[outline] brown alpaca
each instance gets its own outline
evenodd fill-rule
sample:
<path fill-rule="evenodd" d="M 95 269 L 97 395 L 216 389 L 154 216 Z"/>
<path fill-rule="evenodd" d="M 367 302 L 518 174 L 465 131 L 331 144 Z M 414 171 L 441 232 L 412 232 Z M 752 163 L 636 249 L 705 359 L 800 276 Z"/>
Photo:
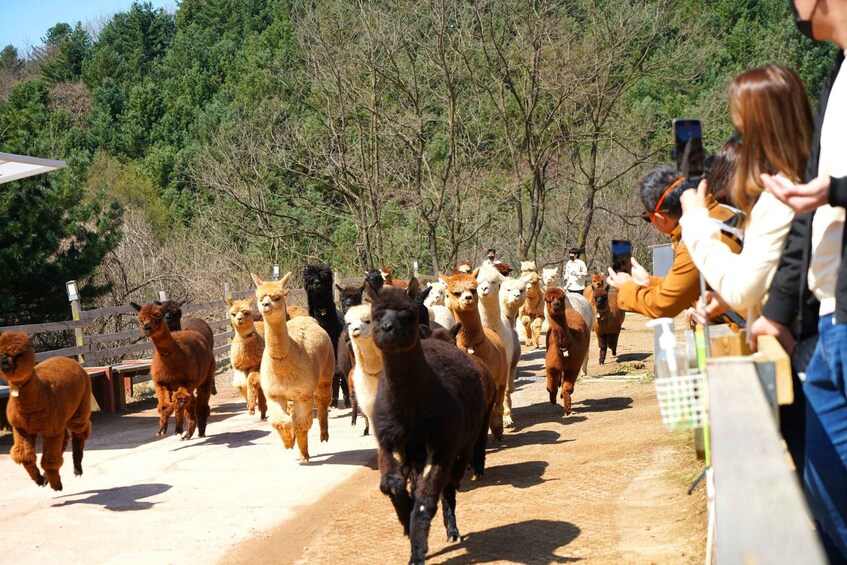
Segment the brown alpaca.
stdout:
<path fill-rule="evenodd" d="M 457 266 L 452 269 L 452 275 L 463 273 L 464 274 L 470 274 L 473 272 L 474 268 L 472 260 L 468 259 L 463 259 L 458 262 Z"/>
<path fill-rule="evenodd" d="M 214 351 L 214 335 L 212 329 L 206 321 L 200 318 L 192 318 L 182 319 L 182 311 L 181 307 L 186 303 L 186 300 L 178 301 L 169 300 L 165 301 L 153 301 L 156 305 L 162 307 L 164 318 L 170 331 L 173 332 L 184 330 L 193 330 L 199 332 L 206 338 L 210 351 Z M 212 384 L 211 394 L 217 394 L 216 386 L 213 379 Z"/>
<path fill-rule="evenodd" d="M 182 435 L 183 440 L 192 437 L 195 423 L 200 437 L 205 437 L 205 431 L 210 411 L 209 400 L 215 373 L 215 360 L 205 336 L 195 330 L 184 330 L 171 333 L 164 320 L 162 308 L 153 304 L 142 307 L 134 303 L 130 303 L 138 312 L 141 330 L 146 337 L 150 337 L 154 345 L 154 352 L 150 372 L 157 394 L 160 423 L 157 435 L 164 435 L 167 431 L 168 420 L 173 410 L 171 395 L 181 386 L 192 392 L 196 389 L 196 401 L 193 413 L 189 415 L 189 431 Z M 183 434 L 182 426 L 176 426 L 175 434 Z"/>
<path fill-rule="evenodd" d="M 552 404 L 556 404 L 556 395 L 560 388 L 566 415 L 571 413 L 571 398 L 578 375 L 589 348 L 590 332 L 583 316 L 572 308 L 568 308 L 565 291 L 560 288 L 554 287 L 546 291 L 544 298 L 549 316 L 550 323 L 547 335 L 546 367 L 547 381 L 547 390 Z"/>
<path fill-rule="evenodd" d="M 479 309 L 477 291 L 478 284 L 474 275 L 461 273 L 453 275 L 449 278 L 441 277 L 447 286 L 448 305 L 457 320 L 462 326 L 458 333 L 456 343 L 459 349 L 479 358 L 486 364 L 494 380 L 496 389 L 495 405 L 492 410 L 489 424 L 491 432 L 497 440 L 501 440 L 503 435 L 504 400 L 508 384 L 510 369 L 505 345 L 495 330 L 483 327 Z"/>
<path fill-rule="evenodd" d="M 605 286 L 605 276 L 601 274 L 596 273 L 592 275 L 592 280 L 590 284 L 583 290 L 583 296 L 587 299 L 593 304 L 593 300 L 592 300 L 594 289 Z"/>
<path fill-rule="evenodd" d="M 83 472 L 81 465 L 84 445 L 90 434 L 90 408 L 91 386 L 89 376 L 77 362 L 67 358 L 51 358 L 35 365 L 35 354 L 25 333 L 0 333 L 0 375 L 9 383 L 10 395 L 6 410 L 7 420 L 12 427 L 14 444 L 9 455 L 15 463 L 22 464 L 37 486 L 45 486 L 48 481 L 52 489 L 60 492 L 63 488 L 59 472 L 63 462 L 63 453 L 67 446 L 68 438 L 72 438 L 74 474 L 79 477 Z M 42 453 L 41 464 L 45 477 L 39 472 L 36 463 L 36 439 L 42 435 Z"/>
<path fill-rule="evenodd" d="M 531 347 L 538 348 L 540 344 L 540 337 L 542 326 L 544 319 L 544 307 L 543 294 L 541 288 L 540 279 L 537 273 L 533 271 L 529 271 L 521 277 L 526 281 L 526 298 L 524 304 L 519 308 L 518 317 L 524 327 L 527 347 Z"/>
<path fill-rule="evenodd" d="M 177 428 L 182 428 L 184 419 L 187 417 L 189 426 L 189 435 L 193 434 L 193 429 L 191 426 L 195 423 L 193 419 L 194 405 L 195 404 L 193 394 L 184 387 L 180 387 L 173 395 L 171 401 L 174 407 L 175 424 Z"/>
<path fill-rule="evenodd" d="M 328 335 L 311 316 L 297 317 L 285 322 L 285 296 L 290 292 L 286 285 L 291 275 L 290 271 L 279 281 L 262 281 L 255 273 L 251 275 L 257 287 L 256 296 L 265 320 L 265 346 L 260 371 L 261 386 L 268 403 L 269 422 L 278 432 L 286 449 L 293 449 L 296 440 L 300 450 L 301 462 L 309 461 L 308 442 L 308 432 L 312 424 L 314 406 L 317 405 L 321 441 L 328 441 L 328 408 L 330 403 L 332 379 L 335 369 L 335 358 L 331 340 Z"/>
<path fill-rule="evenodd" d="M 384 279 L 384 285 L 389 286 L 401 288 L 407 288 L 409 283 L 408 280 L 393 279 L 392 274 L 392 267 L 383 267 L 380 271 Z"/>
<path fill-rule="evenodd" d="M 233 385 L 242 395 L 247 402 L 248 410 L 250 415 L 255 414 L 255 408 L 258 401 L 261 420 L 266 419 L 267 407 L 266 400 L 260 385 L 259 374 L 264 347 L 264 340 L 257 330 L 254 319 L 252 305 L 255 299 L 252 297 L 245 300 L 228 300 L 229 308 L 228 312 L 231 324 L 235 330 L 235 335 L 230 347 L 230 358 L 233 369 Z"/>
<path fill-rule="evenodd" d="M 597 337 L 599 348 L 599 364 L 605 364 L 607 349 L 610 348 L 613 356 L 616 356 L 618 340 L 625 317 L 625 312 L 619 309 L 617 303 L 617 291 L 607 286 L 602 282 L 596 286 L 592 282 L 592 295 L 590 299 L 596 310 L 596 317 L 594 330 Z"/>

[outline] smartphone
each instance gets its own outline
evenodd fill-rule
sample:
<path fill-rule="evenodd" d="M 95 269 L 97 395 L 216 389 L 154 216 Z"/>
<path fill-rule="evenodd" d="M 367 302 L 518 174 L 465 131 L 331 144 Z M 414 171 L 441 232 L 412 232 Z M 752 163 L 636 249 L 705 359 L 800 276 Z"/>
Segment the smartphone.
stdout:
<path fill-rule="evenodd" d="M 631 268 L 632 246 L 630 240 L 612 240 L 611 245 L 611 267 L 616 272 L 623 272 L 631 274 Z"/>
<path fill-rule="evenodd" d="M 677 169 L 680 175 L 690 179 L 703 177 L 705 156 L 702 141 L 702 129 L 700 119 L 674 119 L 673 123 L 674 141 L 674 156 L 676 160 Z"/>

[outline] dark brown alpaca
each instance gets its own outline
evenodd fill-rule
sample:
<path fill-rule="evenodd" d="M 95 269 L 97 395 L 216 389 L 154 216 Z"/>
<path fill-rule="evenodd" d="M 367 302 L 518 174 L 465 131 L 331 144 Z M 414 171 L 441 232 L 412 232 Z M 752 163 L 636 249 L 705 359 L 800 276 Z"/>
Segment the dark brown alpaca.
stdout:
<path fill-rule="evenodd" d="M 417 306 L 411 296 L 418 292 L 418 281 L 412 278 L 407 291 L 386 286 L 372 301 L 372 319 L 375 343 L 383 352 L 384 374 L 378 390 L 374 411 L 374 427 L 379 447 L 380 490 L 390 498 L 406 535 L 411 539 L 411 563 L 425 563 L 430 525 L 440 498 L 448 540 L 458 541 L 460 536 L 456 523 L 456 493 L 469 461 L 478 476 L 483 473 L 485 443 L 487 438 L 487 414 L 492 410 L 492 403 L 486 404 L 485 380 L 490 378 L 478 363 L 449 343 L 440 339 L 421 340 Z"/>
<path fill-rule="evenodd" d="M 49 483 L 52 489 L 60 492 L 63 488 L 59 472 L 69 437 L 72 441 L 74 473 L 77 477 L 83 474 L 82 463 L 84 445 L 90 434 L 90 408 L 91 386 L 89 376 L 79 364 L 71 359 L 58 357 L 45 360 L 36 365 L 34 352 L 25 333 L 0 333 L 0 374 L 9 383 L 10 396 L 6 410 L 7 419 L 12 428 L 14 444 L 9 455 L 15 463 L 22 464 L 34 482 L 41 487 Z M 42 435 L 42 453 L 41 464 L 45 477 L 39 472 L 36 463 L 36 439 Z"/>
<path fill-rule="evenodd" d="M 200 318 L 189 318 L 182 320 L 182 311 L 181 307 L 186 303 L 186 300 L 178 301 L 169 300 L 165 301 L 154 301 L 154 304 L 162 307 L 164 317 L 170 331 L 193 330 L 199 332 L 206 338 L 210 351 L 214 351 L 214 334 L 211 328 L 207 322 Z M 216 386 L 213 379 L 211 392 L 213 395 L 217 394 Z"/>
<path fill-rule="evenodd" d="M 215 361 L 206 338 L 199 332 L 192 330 L 184 330 L 171 333 L 164 320 L 162 308 L 153 304 L 142 307 L 134 303 L 130 303 L 138 312 L 141 331 L 146 337 L 150 337 L 154 345 L 154 354 L 151 367 L 151 375 L 156 391 L 159 404 L 160 424 L 157 434 L 164 435 L 167 431 L 168 420 L 173 410 L 171 395 L 181 386 L 190 391 L 196 390 L 195 410 L 189 416 L 190 433 L 186 432 L 181 439 L 189 439 L 193 433 L 193 427 L 196 423 L 199 437 L 204 437 L 209 413 L 209 400 L 215 373 Z M 183 432 L 182 427 L 177 427 L 175 433 L 179 434 Z"/>
<path fill-rule="evenodd" d="M 578 375 L 588 351 L 590 336 L 590 332 L 582 315 L 572 308 L 568 308 L 565 291 L 557 287 L 546 290 L 544 298 L 549 316 L 549 327 L 546 339 L 546 360 L 547 390 L 552 404 L 556 404 L 556 397 L 560 387 L 565 413 L 571 414 L 571 398 Z"/>

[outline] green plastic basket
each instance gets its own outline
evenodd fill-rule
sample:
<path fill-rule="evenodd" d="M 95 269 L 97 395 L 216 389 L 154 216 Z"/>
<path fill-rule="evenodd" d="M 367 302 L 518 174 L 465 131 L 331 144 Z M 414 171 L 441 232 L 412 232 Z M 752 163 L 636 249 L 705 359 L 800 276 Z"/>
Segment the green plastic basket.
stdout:
<path fill-rule="evenodd" d="M 665 378 L 656 378 L 655 385 L 657 398 L 663 422 L 668 429 L 688 429 L 705 427 L 706 419 L 706 380 L 704 374 L 700 373 Z"/>

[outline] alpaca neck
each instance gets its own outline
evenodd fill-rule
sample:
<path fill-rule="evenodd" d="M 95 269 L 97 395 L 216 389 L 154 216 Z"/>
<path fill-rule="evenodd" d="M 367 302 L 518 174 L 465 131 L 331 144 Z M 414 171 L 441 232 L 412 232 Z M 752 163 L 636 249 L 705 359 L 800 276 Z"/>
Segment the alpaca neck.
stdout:
<path fill-rule="evenodd" d="M 426 378 L 426 359 L 419 341 L 411 350 L 397 353 L 382 352 L 384 373 L 385 379 L 393 384 L 394 396 L 401 400 L 408 400 L 414 405 L 419 403 L 421 391 L 419 386 Z"/>
<path fill-rule="evenodd" d="M 480 297 L 478 308 L 482 326 L 496 330 L 502 325 L 499 301 L 497 295 L 492 293 L 484 297 Z"/>
<path fill-rule="evenodd" d="M 501 304 L 502 308 L 502 316 L 511 326 L 515 325 L 519 308 L 516 303 L 511 303 L 507 304 Z"/>
<path fill-rule="evenodd" d="M 258 335 L 255 329 L 255 324 L 251 324 L 245 327 L 235 326 L 235 330 L 242 339 L 247 339 L 253 337 L 254 334 Z"/>
<path fill-rule="evenodd" d="M 375 342 L 371 337 L 360 339 L 352 339 L 351 342 L 355 358 L 356 364 L 362 368 L 363 372 L 369 375 L 375 375 L 381 373 L 383 366 L 383 362 L 382 351 L 377 347 Z"/>
<path fill-rule="evenodd" d="M 151 339 L 154 345 L 156 351 L 160 357 L 167 357 L 178 347 L 170 331 L 166 325 L 162 325 L 160 331 L 156 332 L 151 335 Z"/>
<path fill-rule="evenodd" d="M 457 342 L 462 347 L 466 348 L 478 345 L 483 341 L 485 336 L 483 327 L 479 312 L 476 308 L 472 310 L 466 310 L 462 311 L 456 310 L 454 312 L 462 326 L 457 338 Z"/>
<path fill-rule="evenodd" d="M 30 413 L 34 413 L 45 409 L 49 403 L 49 386 L 35 375 L 33 370 L 27 380 L 20 384 L 15 384 L 9 383 L 12 396 L 17 398 L 19 412 Z"/>
<path fill-rule="evenodd" d="M 264 339 L 266 349 L 272 358 L 281 359 L 288 356 L 291 344 L 285 320 L 285 315 L 281 315 L 272 317 L 265 317 L 265 335 Z M 281 313 L 285 312 L 285 305 L 282 301 L 277 309 Z"/>

